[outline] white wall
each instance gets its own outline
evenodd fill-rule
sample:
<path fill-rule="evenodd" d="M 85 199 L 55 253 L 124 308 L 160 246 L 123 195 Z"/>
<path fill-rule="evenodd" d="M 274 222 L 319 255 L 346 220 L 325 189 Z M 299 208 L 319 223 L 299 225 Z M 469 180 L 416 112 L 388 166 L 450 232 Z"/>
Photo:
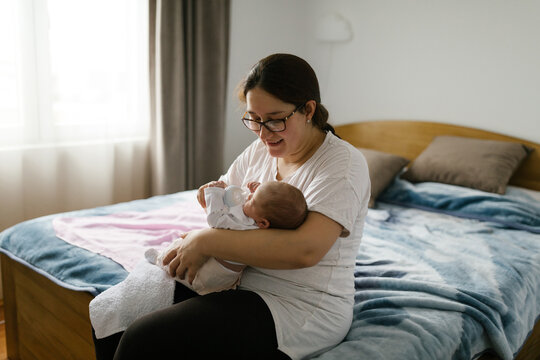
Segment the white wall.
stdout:
<path fill-rule="evenodd" d="M 235 158 L 244 148 L 256 138 L 253 134 L 245 128 L 240 119 L 246 107 L 238 100 L 236 90 L 237 86 L 257 61 L 270 54 L 280 52 L 297 54 L 298 56 L 305 57 L 307 50 L 307 45 L 305 40 L 308 17 L 306 16 L 305 1 L 275 0 L 231 0 L 231 19 L 229 60 L 227 118 L 224 156 L 225 166 L 224 172 Z"/>
<path fill-rule="evenodd" d="M 229 81 L 236 84 L 254 62 L 272 52 L 289 51 L 303 57 L 310 62 L 318 74 L 321 85 L 322 102 L 329 108 L 332 124 L 385 119 L 410 119 L 452 123 L 485 129 L 540 142 L 540 2 L 532 0 L 471 0 L 449 1 L 415 0 L 316 0 L 268 1 L 232 0 L 231 52 Z M 350 20 L 354 34 L 351 42 L 333 45 L 318 42 L 314 37 L 320 17 L 335 11 Z M 225 163 L 227 167 L 253 137 L 244 132 L 238 118 L 238 101 L 230 95 L 226 140 Z M 249 31 L 240 31 L 246 22 L 250 24 Z"/>

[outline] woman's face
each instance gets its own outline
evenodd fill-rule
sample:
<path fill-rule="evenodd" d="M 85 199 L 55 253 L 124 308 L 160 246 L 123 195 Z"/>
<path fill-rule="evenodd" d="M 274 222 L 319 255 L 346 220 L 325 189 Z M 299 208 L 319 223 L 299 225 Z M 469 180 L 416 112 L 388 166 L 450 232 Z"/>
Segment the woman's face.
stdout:
<path fill-rule="evenodd" d="M 254 131 L 266 147 L 271 156 L 280 158 L 295 157 L 303 152 L 308 144 L 309 132 L 311 125 L 306 123 L 306 115 L 298 111 L 286 120 L 286 130 L 279 132 L 272 132 L 262 125 L 260 131 Z M 247 111 L 252 119 L 258 121 L 265 121 L 271 119 L 282 119 L 288 116 L 295 110 L 295 105 L 284 102 L 263 90 L 259 88 L 255 88 L 247 92 L 246 99 Z"/>

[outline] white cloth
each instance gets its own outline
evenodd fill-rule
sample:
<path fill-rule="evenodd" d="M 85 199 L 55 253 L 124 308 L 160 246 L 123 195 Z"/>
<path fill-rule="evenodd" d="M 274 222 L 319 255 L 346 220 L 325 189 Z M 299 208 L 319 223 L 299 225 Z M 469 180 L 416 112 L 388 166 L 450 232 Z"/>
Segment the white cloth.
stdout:
<path fill-rule="evenodd" d="M 151 264 L 145 260 L 141 260 L 123 281 L 101 293 L 92 300 L 89 305 L 89 314 L 92 326 L 98 339 L 123 331 L 133 322 L 144 315 L 173 305 L 175 286 L 175 281 L 161 268 Z"/>
<path fill-rule="evenodd" d="M 201 268 L 196 275 L 193 284 L 179 277 L 173 278 L 168 275 L 168 267 L 161 267 L 163 257 L 169 250 L 177 245 L 178 239 L 160 254 L 154 249 L 147 250 L 145 254 L 146 260 L 139 262 L 125 280 L 103 292 L 94 298 L 89 304 L 90 319 L 98 339 L 126 330 L 131 323 L 142 316 L 169 306 L 173 304 L 174 298 L 175 280 L 201 295 L 236 288 L 239 282 L 242 272 L 237 272 L 227 268 L 221 264 L 214 258 L 210 258 Z M 228 229 L 245 230 L 258 228 L 254 220 L 243 214 L 242 205 L 234 206 L 229 209 L 224 203 L 223 198 L 225 190 L 218 187 L 205 188 L 205 198 L 207 205 L 207 220 L 210 226 Z"/>
<path fill-rule="evenodd" d="M 207 219 L 209 226 L 216 228 L 240 230 L 258 229 L 258 227 L 253 219 L 245 215 L 241 204 L 230 208 L 224 204 L 225 189 L 218 187 L 209 187 L 204 190 L 206 203 Z M 179 277 L 175 277 L 177 281 L 201 295 L 236 288 L 239 282 L 242 272 L 237 272 L 227 268 L 212 257 L 203 265 L 197 273 L 192 284 Z M 162 264 L 162 257 L 169 252 L 169 250 L 177 246 L 176 241 L 160 254 L 155 264 Z M 168 272 L 168 266 L 164 267 Z"/>
<path fill-rule="evenodd" d="M 244 270 L 239 288 L 252 290 L 262 297 L 271 311 L 276 327 L 278 348 L 293 359 L 300 359 L 336 345 L 342 340 L 350 328 L 354 302 L 354 265 L 363 230 L 370 192 L 370 182 L 367 164 L 360 151 L 328 132 L 323 143 L 312 157 L 284 181 L 300 189 L 306 198 L 309 210 L 318 212 L 343 225 L 343 232 L 328 252 L 318 264 L 309 268 L 290 270 L 277 270 L 249 267 Z M 261 141 L 257 139 L 233 163 L 226 174 L 219 178 L 228 184 L 246 186 L 249 181 L 264 182 L 277 179 L 277 159 L 270 156 Z"/>
<path fill-rule="evenodd" d="M 188 288 L 196 292 L 200 295 L 231 289 L 236 289 L 243 271 L 234 271 L 225 267 L 214 258 L 209 258 L 198 271 L 194 279 L 192 284 L 178 276 L 172 279 L 182 284 Z M 174 242 L 165 250 L 160 255 L 149 250 L 144 254 L 149 262 L 158 266 L 164 272 L 168 273 L 168 266 L 163 266 L 162 263 L 163 258 L 168 252 L 172 248 L 176 247 L 177 243 L 183 239 L 179 239 Z"/>
<path fill-rule="evenodd" d="M 207 219 L 209 226 L 215 228 L 241 230 L 257 229 L 258 227 L 253 219 L 245 215 L 243 211 L 243 204 L 230 207 L 226 206 L 224 202 L 225 189 L 218 187 L 209 187 L 204 190 L 207 209 Z"/>

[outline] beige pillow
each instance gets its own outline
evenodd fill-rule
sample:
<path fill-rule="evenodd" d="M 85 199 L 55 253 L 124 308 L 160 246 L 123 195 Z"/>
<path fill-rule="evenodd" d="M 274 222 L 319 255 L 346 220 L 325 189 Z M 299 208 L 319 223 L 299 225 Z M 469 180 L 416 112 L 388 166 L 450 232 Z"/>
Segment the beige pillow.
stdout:
<path fill-rule="evenodd" d="M 406 172 L 402 174 L 401 178 L 414 182 L 437 182 L 467 187 L 493 193 L 504 194 L 510 178 L 520 164 L 532 150 L 524 145 L 517 143 L 503 141 L 485 140 L 453 136 L 438 136 L 431 143 L 413 162 Z"/>
<path fill-rule="evenodd" d="M 395 177 L 409 161 L 409 160 L 399 156 L 378 151 L 370 149 L 358 148 L 363 154 L 366 159 L 368 165 L 371 184 L 371 195 L 368 206 L 372 209 L 374 207 L 376 198 L 382 193 Z"/>

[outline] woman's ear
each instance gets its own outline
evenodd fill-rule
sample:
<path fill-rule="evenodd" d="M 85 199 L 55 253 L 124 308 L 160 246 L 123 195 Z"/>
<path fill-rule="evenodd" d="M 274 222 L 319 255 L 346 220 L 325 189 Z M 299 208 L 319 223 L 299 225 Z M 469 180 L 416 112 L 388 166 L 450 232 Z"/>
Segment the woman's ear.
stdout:
<path fill-rule="evenodd" d="M 270 222 L 266 219 L 264 218 L 262 218 L 256 221 L 257 226 L 261 229 L 265 229 L 269 227 L 270 226 Z"/>
<path fill-rule="evenodd" d="M 314 100 L 310 100 L 305 103 L 304 110 L 306 117 L 306 118 L 311 120 L 313 118 L 316 108 L 316 101 Z"/>

